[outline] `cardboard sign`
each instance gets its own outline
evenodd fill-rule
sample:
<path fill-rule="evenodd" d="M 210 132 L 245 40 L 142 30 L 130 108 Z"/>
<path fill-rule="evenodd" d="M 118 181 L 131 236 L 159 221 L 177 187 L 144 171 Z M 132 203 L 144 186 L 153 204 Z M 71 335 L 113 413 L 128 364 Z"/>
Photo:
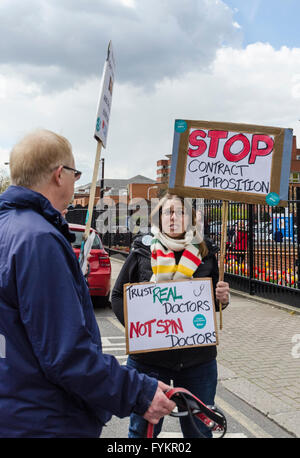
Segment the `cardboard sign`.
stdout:
<path fill-rule="evenodd" d="M 85 243 L 83 239 L 83 250 L 82 254 L 79 259 L 80 266 L 82 271 L 83 275 L 86 275 L 87 270 L 88 266 L 88 258 L 90 254 L 91 248 L 92 248 L 96 233 L 92 230 Z"/>
<path fill-rule="evenodd" d="M 110 113 L 111 109 L 113 87 L 115 76 L 115 64 L 111 41 L 108 47 L 108 51 L 107 58 L 105 62 L 102 76 L 100 93 L 97 111 L 95 133 L 94 131 L 94 136 L 96 139 L 101 141 L 105 149 L 108 131 Z"/>
<path fill-rule="evenodd" d="M 211 277 L 185 280 L 153 283 L 153 282 L 130 284 L 124 284 L 124 305 L 126 344 L 127 354 L 176 349 L 213 345 L 217 345 L 218 341 L 214 300 Z"/>
<path fill-rule="evenodd" d="M 199 121 L 175 120 L 175 127 L 169 189 L 171 193 L 192 197 L 202 197 L 210 199 L 230 200 L 247 203 L 266 204 L 275 199 L 277 205 L 285 205 L 288 198 L 288 192 L 293 133 L 291 129 L 286 129 L 253 125 Z"/>

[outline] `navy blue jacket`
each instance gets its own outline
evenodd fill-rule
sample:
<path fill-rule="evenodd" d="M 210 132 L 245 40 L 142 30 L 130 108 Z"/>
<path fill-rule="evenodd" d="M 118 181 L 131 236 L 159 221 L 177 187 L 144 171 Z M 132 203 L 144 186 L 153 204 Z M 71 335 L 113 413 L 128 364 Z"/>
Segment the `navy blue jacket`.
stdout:
<path fill-rule="evenodd" d="M 102 354 L 100 333 L 95 317 L 87 286 L 70 243 L 71 238 L 67 223 L 44 196 L 26 188 L 11 186 L 0 197 L 0 437 L 99 437 L 103 425 L 114 415 L 121 417 L 127 416 L 133 411 L 141 415 L 145 413 L 155 393 L 157 386 L 156 380 L 120 365 L 114 357 Z"/>

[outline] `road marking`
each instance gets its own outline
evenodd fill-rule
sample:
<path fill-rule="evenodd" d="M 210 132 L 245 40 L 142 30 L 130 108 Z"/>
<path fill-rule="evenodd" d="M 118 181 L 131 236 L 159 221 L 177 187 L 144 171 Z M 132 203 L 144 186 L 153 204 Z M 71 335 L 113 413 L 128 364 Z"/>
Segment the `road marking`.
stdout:
<path fill-rule="evenodd" d="M 123 346 L 125 345 L 125 341 L 124 337 L 118 336 L 120 337 L 113 336 L 111 337 L 101 337 L 102 345 L 108 347 L 114 345 Z"/>
<path fill-rule="evenodd" d="M 156 437 L 161 438 L 181 438 L 183 437 L 181 433 L 175 432 L 162 432 Z"/>
<path fill-rule="evenodd" d="M 120 336 L 116 337 L 117 336 L 114 336 L 110 337 L 101 337 L 103 351 L 106 352 L 116 351 L 120 351 L 125 352 L 126 348 L 125 338 Z"/>
<path fill-rule="evenodd" d="M 116 318 L 112 317 L 107 317 L 105 318 L 109 321 L 116 327 L 124 333 L 125 332 L 125 328 L 124 327 Z"/>
<path fill-rule="evenodd" d="M 261 428 L 246 416 L 237 410 L 233 408 L 225 401 L 218 396 L 216 396 L 215 400 L 216 406 L 220 407 L 225 412 L 227 413 L 248 430 L 253 435 L 258 438 L 271 438 L 273 437 Z M 224 437 L 228 437 L 227 435 Z"/>
<path fill-rule="evenodd" d="M 181 433 L 175 432 L 161 432 L 158 436 L 158 438 L 183 438 L 183 436 Z M 243 433 L 229 433 L 225 435 L 224 438 L 248 438 L 246 437 L 248 436 Z"/>
<path fill-rule="evenodd" d="M 129 355 L 125 354 L 126 350 L 126 346 L 125 339 L 123 336 L 112 336 L 108 337 L 101 337 L 102 345 L 102 349 L 103 353 L 112 354 L 113 351 L 117 352 L 121 352 L 124 354 L 120 355 L 114 355 L 117 360 L 118 360 L 120 364 L 122 364 L 126 363 L 128 356 Z"/>

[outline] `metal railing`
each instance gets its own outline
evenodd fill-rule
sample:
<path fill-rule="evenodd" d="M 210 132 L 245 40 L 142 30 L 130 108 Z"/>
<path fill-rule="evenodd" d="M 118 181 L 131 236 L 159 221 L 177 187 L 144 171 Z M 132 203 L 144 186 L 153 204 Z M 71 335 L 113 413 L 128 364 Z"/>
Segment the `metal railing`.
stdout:
<path fill-rule="evenodd" d="M 293 306 L 300 307 L 300 270 L 299 266 L 300 252 L 299 244 L 300 236 L 300 187 L 290 187 L 288 204 L 285 208 L 235 203 L 229 202 L 229 219 L 227 229 L 227 246 L 225 266 L 225 278 L 233 288 L 255 295 L 279 301 Z M 213 201 L 205 201 L 205 233 L 219 245 L 221 238 L 221 202 Z"/>

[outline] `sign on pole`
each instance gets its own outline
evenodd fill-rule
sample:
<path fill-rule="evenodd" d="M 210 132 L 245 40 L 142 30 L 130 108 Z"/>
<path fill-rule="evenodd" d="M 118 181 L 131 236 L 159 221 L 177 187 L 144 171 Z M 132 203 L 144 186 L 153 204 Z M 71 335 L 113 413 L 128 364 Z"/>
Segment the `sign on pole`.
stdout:
<path fill-rule="evenodd" d="M 97 109 L 95 130 L 94 133 L 94 137 L 97 141 L 97 146 L 92 180 L 91 184 L 88 209 L 86 217 L 85 229 L 79 260 L 81 266 L 84 266 L 89 252 L 84 251 L 84 246 L 89 236 L 93 212 L 97 181 L 100 162 L 102 144 L 105 149 L 106 147 L 108 130 L 112 99 L 112 95 L 115 75 L 115 63 L 112 48 L 112 43 L 109 42 L 106 61 L 105 61 L 100 88 L 100 92 Z"/>
<path fill-rule="evenodd" d="M 192 197 L 200 197 L 257 204 L 273 204 L 285 206 L 288 199 L 288 190 L 291 158 L 293 131 L 289 129 L 243 124 L 182 120 L 175 120 L 175 126 L 171 170 L 169 184 L 170 192 Z"/>
<path fill-rule="evenodd" d="M 108 48 L 108 52 L 103 71 L 97 111 L 96 119 L 96 123 L 94 135 L 97 141 L 101 141 L 105 149 L 106 145 L 108 130 L 110 115 L 113 89 L 115 77 L 115 63 L 112 46 L 112 44 L 110 41 Z"/>
<path fill-rule="evenodd" d="M 157 283 L 150 282 L 124 285 L 124 309 L 126 342 L 127 354 L 148 352 L 214 345 L 218 344 L 214 298 L 211 278 L 192 279 Z"/>

